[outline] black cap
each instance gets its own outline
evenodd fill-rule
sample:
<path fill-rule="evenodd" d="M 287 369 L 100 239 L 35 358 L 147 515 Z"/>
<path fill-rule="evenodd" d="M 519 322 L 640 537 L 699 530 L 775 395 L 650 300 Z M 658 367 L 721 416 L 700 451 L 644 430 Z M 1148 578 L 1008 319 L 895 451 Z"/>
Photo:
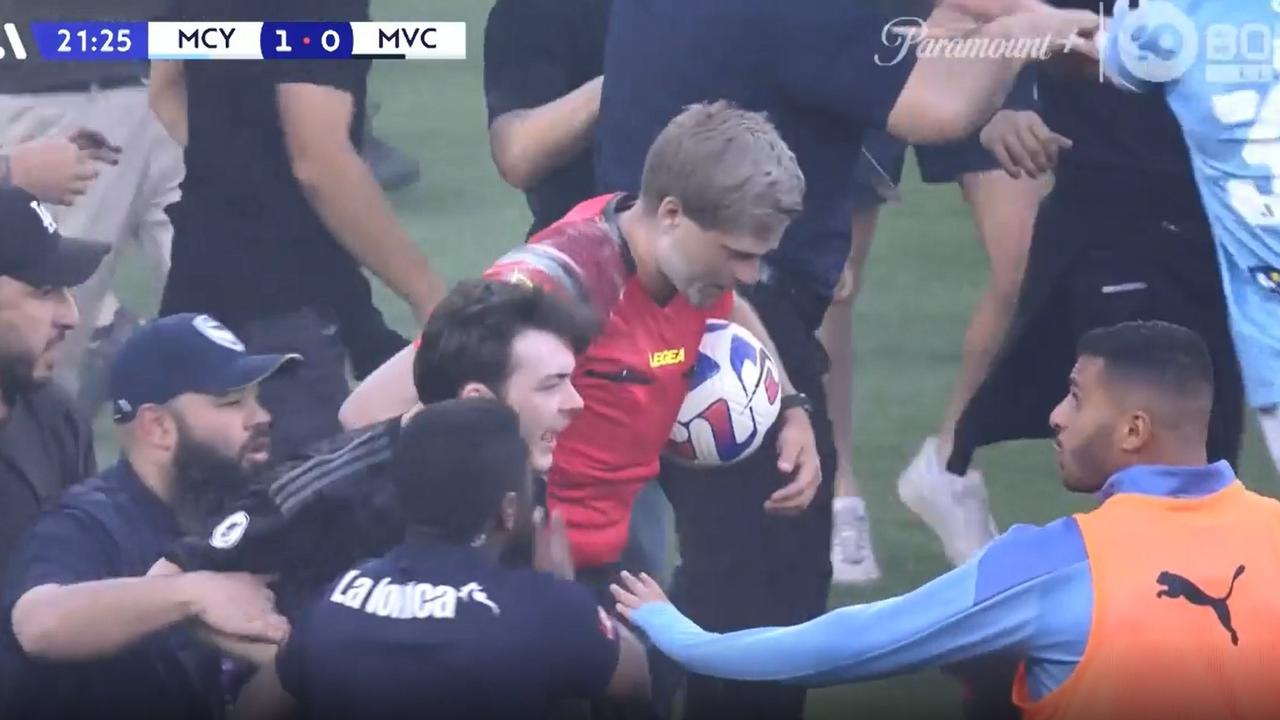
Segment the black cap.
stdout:
<path fill-rule="evenodd" d="M 0 188 L 0 275 L 7 276 L 33 287 L 75 287 L 81 285 L 91 277 L 110 248 L 108 243 L 65 237 L 60 234 L 50 212 L 30 193 L 14 187 Z"/>
<path fill-rule="evenodd" d="M 492 398 L 472 398 L 431 404 L 415 414 L 402 429 L 393 457 L 391 471 L 408 525 L 429 530 L 447 540 L 465 541 L 484 531 L 486 523 L 498 513 L 502 498 L 529 479 L 528 448 L 521 435 L 517 416 L 509 406 Z"/>
<path fill-rule="evenodd" d="M 209 316 L 188 313 L 159 318 L 140 329 L 128 339 L 115 358 L 110 377 L 114 419 L 118 423 L 130 422 L 143 405 L 165 403 L 182 394 L 224 395 L 262 381 L 290 362 L 302 359 L 296 354 L 249 355 L 241 341 L 227 328 Z"/>

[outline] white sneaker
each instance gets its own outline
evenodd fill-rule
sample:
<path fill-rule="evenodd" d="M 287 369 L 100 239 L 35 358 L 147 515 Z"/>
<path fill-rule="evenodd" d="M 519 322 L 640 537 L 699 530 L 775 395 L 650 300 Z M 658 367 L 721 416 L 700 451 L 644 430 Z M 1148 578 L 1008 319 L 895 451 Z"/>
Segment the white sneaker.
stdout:
<path fill-rule="evenodd" d="M 882 577 L 873 551 L 869 520 L 864 501 L 859 497 L 845 498 L 835 498 L 833 504 L 833 531 L 831 551 L 831 560 L 833 571 L 833 582 L 838 585 L 859 585 L 871 583 Z"/>
<path fill-rule="evenodd" d="M 898 479 L 899 498 L 936 533 L 942 542 L 946 556 L 955 565 L 961 565 L 988 544 L 997 534 L 998 530 L 990 513 L 985 485 L 981 473 L 972 469 L 963 477 L 947 472 L 938 453 L 938 443 L 935 437 L 927 438 L 917 455 Z"/>

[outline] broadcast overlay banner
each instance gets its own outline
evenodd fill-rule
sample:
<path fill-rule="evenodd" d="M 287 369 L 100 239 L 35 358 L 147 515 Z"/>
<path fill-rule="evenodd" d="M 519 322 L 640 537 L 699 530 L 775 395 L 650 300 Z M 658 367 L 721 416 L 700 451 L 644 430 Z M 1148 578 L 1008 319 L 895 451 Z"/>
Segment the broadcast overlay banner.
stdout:
<path fill-rule="evenodd" d="M 74 23 L 33 23 L 31 29 L 41 58 L 60 60 L 122 60 L 127 59 L 182 60 L 329 59 L 354 58 L 402 59 L 466 59 L 466 26 L 464 22 L 242 22 L 224 22 Z"/>

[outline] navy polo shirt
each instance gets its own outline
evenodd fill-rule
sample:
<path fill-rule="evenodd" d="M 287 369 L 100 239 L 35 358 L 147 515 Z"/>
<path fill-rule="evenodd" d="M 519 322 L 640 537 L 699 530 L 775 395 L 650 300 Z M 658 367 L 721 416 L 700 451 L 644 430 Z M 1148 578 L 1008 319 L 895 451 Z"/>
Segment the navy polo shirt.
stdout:
<path fill-rule="evenodd" d="M 290 638 L 276 660 L 281 685 L 301 704 L 301 717 L 344 719 L 375 717 L 504 718 L 545 717 L 547 708 L 558 700 L 595 697 L 604 693 L 620 657 L 616 630 L 585 587 L 538 572 L 504 567 L 475 548 L 444 543 L 410 531 L 406 541 L 384 556 L 346 571 L 293 620 Z"/>
<path fill-rule="evenodd" d="M 47 584 L 67 585 L 103 579 L 144 576 L 167 547 L 181 536 L 172 511 L 141 482 L 127 461 L 121 460 L 97 476 L 72 487 L 34 526 L 11 561 L 4 593 L 4 631 L 0 632 L 7 661 L 15 665 L 11 704 L 0 715 L 17 718 L 108 718 L 200 720 L 222 717 L 225 706 L 219 655 L 200 643 L 182 626 L 151 635 L 111 658 L 81 663 L 48 663 L 24 657 L 12 630 L 12 607 L 30 589 Z"/>
<path fill-rule="evenodd" d="M 883 128 L 914 64 L 914 52 L 893 63 L 900 51 L 883 43 L 882 33 L 888 19 L 877 14 L 872 3 L 860 1 L 806 0 L 614 0 L 605 47 L 605 77 L 596 140 L 596 177 L 599 191 L 638 191 L 647 149 L 667 123 L 690 103 L 728 99 L 747 109 L 766 112 L 797 158 L 806 180 L 803 214 L 791 223 L 770 263 L 775 268 L 812 282 L 819 294 L 832 294 L 851 248 L 854 174 L 865 129 Z"/>

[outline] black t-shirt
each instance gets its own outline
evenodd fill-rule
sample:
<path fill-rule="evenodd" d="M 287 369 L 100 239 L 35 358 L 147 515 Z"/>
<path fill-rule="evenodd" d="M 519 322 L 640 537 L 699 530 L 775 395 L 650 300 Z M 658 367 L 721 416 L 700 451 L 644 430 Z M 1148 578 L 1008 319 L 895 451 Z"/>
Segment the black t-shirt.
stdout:
<path fill-rule="evenodd" d="M 1038 74 L 1038 93 L 1042 119 L 1052 130 L 1072 140 L 1073 146 L 1060 157 L 1055 188 L 1063 193 L 1083 195 L 1082 202 L 1109 197 L 1165 210 L 1183 208 L 1184 212 L 1198 216 L 1202 214 L 1183 134 L 1162 93 L 1132 93 L 1094 78 L 1047 71 Z M 1088 0 L 1050 0 L 1054 6 L 1096 10 L 1097 4 Z"/>
<path fill-rule="evenodd" d="M 279 84 L 306 83 L 335 88 L 351 95 L 354 112 L 349 136 L 357 148 L 363 135 L 368 59 L 279 61 L 185 62 L 189 129 L 181 200 L 167 209 L 174 226 L 172 265 L 162 304 L 162 313 L 205 312 L 235 329 L 250 319 L 306 307 L 340 309 L 341 304 L 369 299 L 369 285 L 356 262 L 324 226 L 294 176 L 286 150 L 276 94 Z M 175 0 L 174 17 L 183 20 L 223 20 L 232 19 L 368 21 L 369 0 L 273 0 Z"/>
<path fill-rule="evenodd" d="M 281 684 L 301 705 L 301 717 L 326 720 L 431 716 L 445 718 L 539 718 L 557 700 L 600 697 L 606 689 L 620 658 L 616 628 L 585 587 L 530 570 L 505 568 L 473 548 L 443 543 L 411 532 L 405 542 L 380 559 L 370 560 L 344 573 L 293 620 L 290 638 L 276 660 Z"/>
<path fill-rule="evenodd" d="M 163 549 L 180 535 L 177 523 L 170 509 L 144 486 L 124 459 L 96 477 L 74 485 L 31 530 L 11 562 L 3 593 L 3 627 L 0 631 L 0 649 L 9 667 L 12 697 L 0 715 L 27 720 L 97 718 L 213 720 L 224 716 L 225 698 L 221 685 L 220 658 L 181 626 L 156 633 L 106 659 L 74 663 L 48 663 L 24 658 L 12 630 L 12 609 L 19 598 L 29 590 L 47 584 L 71 584 L 113 578 L 143 576 L 160 557 Z"/>
<path fill-rule="evenodd" d="M 780 247 L 770 258 L 770 264 L 807 280 L 817 292 L 828 295 L 834 290 L 850 250 L 855 171 L 865 128 L 883 128 L 914 64 L 914 52 L 893 63 L 898 51 L 882 43 L 882 31 L 889 18 L 879 16 L 871 4 L 859 0 L 614 0 L 605 49 L 605 83 L 597 129 L 596 166 L 598 190 L 637 192 L 647 150 L 665 125 L 688 104 L 724 98 L 750 110 L 766 111 L 795 155 L 807 181 L 803 213 L 789 225 Z"/>
<path fill-rule="evenodd" d="M 485 30 L 484 59 L 484 82 L 489 121 L 511 111 L 538 107 L 566 95 L 603 72 L 603 53 L 611 0 L 497 0 L 490 12 Z M 584 150 L 560 167 L 552 171 L 525 193 L 533 219 L 529 234 L 534 234 L 561 218 L 576 204 L 595 195 L 594 167 L 590 150 Z"/>

